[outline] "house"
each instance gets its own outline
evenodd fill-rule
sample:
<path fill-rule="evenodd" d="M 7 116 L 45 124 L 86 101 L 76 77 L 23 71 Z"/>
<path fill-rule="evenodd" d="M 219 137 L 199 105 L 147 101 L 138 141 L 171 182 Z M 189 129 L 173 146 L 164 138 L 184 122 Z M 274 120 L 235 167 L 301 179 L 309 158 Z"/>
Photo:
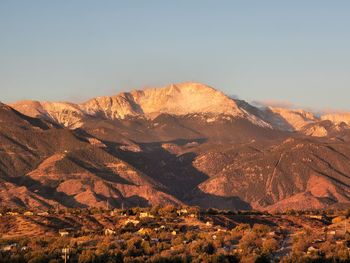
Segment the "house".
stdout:
<path fill-rule="evenodd" d="M 170 233 L 174 236 L 178 235 L 177 234 L 177 232 L 175 230 Z"/>
<path fill-rule="evenodd" d="M 157 238 L 151 238 L 150 242 L 151 240 L 151 244 L 154 244 L 159 243 L 160 240 Z"/>
<path fill-rule="evenodd" d="M 26 251 L 30 248 L 26 246 L 25 246 L 21 248 L 21 251 Z"/>
<path fill-rule="evenodd" d="M 17 248 L 18 244 L 16 243 L 12 243 L 14 244 L 7 245 L 2 248 L 2 251 L 7 252 L 12 250 L 16 248 Z"/>
<path fill-rule="evenodd" d="M 188 210 L 186 209 L 180 209 L 178 210 L 177 211 L 177 215 L 179 216 L 183 215 L 187 215 L 188 214 Z"/>
<path fill-rule="evenodd" d="M 338 245 L 342 245 L 346 243 L 346 241 L 344 240 L 336 240 L 336 244 Z"/>
<path fill-rule="evenodd" d="M 122 213 L 124 212 L 117 209 L 115 209 L 110 212 L 110 216 L 126 216 L 126 213 Z"/>
<path fill-rule="evenodd" d="M 137 232 L 142 235 L 147 235 L 151 234 L 152 230 L 148 228 L 142 228 L 137 231 Z"/>
<path fill-rule="evenodd" d="M 138 220 L 131 219 L 127 219 L 124 223 L 124 225 L 126 225 L 130 223 L 134 225 L 134 226 L 140 223 L 140 221 Z"/>
<path fill-rule="evenodd" d="M 59 234 L 61 237 L 65 237 L 69 236 L 69 232 L 67 230 L 61 229 L 60 231 L 59 229 Z"/>
<path fill-rule="evenodd" d="M 166 226 L 162 225 L 158 228 L 154 228 L 155 231 L 158 231 L 162 229 L 165 229 L 165 227 Z"/>
<path fill-rule="evenodd" d="M 6 215 L 15 216 L 19 215 L 19 213 L 17 212 L 10 212 L 12 211 L 8 212 L 7 211 Z"/>
<path fill-rule="evenodd" d="M 239 254 L 243 252 L 243 249 L 236 247 L 238 248 L 234 248 L 231 250 L 235 253 L 238 253 Z"/>
<path fill-rule="evenodd" d="M 324 217 L 323 215 L 306 215 L 308 218 L 321 220 L 325 218 Z"/>
<path fill-rule="evenodd" d="M 344 216 L 339 216 L 332 219 L 332 224 L 336 224 L 341 222 L 347 218 Z"/>
<path fill-rule="evenodd" d="M 27 211 L 23 213 L 25 214 L 23 215 L 28 216 L 32 216 L 35 214 L 31 211 Z"/>
<path fill-rule="evenodd" d="M 336 231 L 335 230 L 331 230 L 327 232 L 327 236 L 328 235 L 334 236 L 336 233 Z"/>
<path fill-rule="evenodd" d="M 140 218 L 154 218 L 154 217 L 151 213 L 147 212 L 140 212 L 140 216 L 139 214 Z"/>
<path fill-rule="evenodd" d="M 207 221 L 206 224 L 206 226 L 211 227 L 212 225 L 213 224 L 209 221 Z"/>
<path fill-rule="evenodd" d="M 111 235 L 115 235 L 116 233 L 117 232 L 109 228 L 106 228 L 104 231 L 104 233 L 106 236 Z"/>
<path fill-rule="evenodd" d="M 272 231 L 268 232 L 268 235 L 271 236 L 275 236 L 276 234 L 276 232 L 275 231 Z"/>
<path fill-rule="evenodd" d="M 317 238 L 319 239 L 315 239 L 314 242 L 316 244 L 322 243 L 326 240 L 323 238 Z"/>
<path fill-rule="evenodd" d="M 319 249 L 314 247 L 315 246 L 310 246 L 307 251 L 307 253 L 308 255 L 313 254 L 318 254 L 319 253 Z"/>
<path fill-rule="evenodd" d="M 40 212 L 36 214 L 39 216 L 47 216 L 50 214 L 47 212 Z"/>
<path fill-rule="evenodd" d="M 29 247 L 25 246 L 24 245 L 21 249 L 21 251 L 28 251 L 29 249 Z"/>
<path fill-rule="evenodd" d="M 111 211 L 110 214 L 110 216 L 117 216 L 118 214 L 119 213 L 115 211 Z"/>

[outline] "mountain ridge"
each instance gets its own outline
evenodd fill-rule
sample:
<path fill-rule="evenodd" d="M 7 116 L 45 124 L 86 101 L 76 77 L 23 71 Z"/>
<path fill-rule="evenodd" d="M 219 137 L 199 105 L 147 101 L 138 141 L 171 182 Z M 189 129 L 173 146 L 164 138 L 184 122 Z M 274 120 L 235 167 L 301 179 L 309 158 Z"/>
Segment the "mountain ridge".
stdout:
<path fill-rule="evenodd" d="M 113 96 L 96 97 L 83 103 L 77 104 L 65 102 L 52 102 L 22 101 L 10 104 L 14 108 L 23 113 L 33 117 L 45 117 L 57 122 L 67 127 L 76 128 L 82 126 L 82 120 L 86 117 L 104 117 L 110 119 L 124 119 L 127 117 L 138 117 L 153 118 L 163 113 L 175 115 L 184 115 L 196 113 L 221 114 L 236 117 L 245 118 L 254 123 L 263 126 L 270 126 L 262 120 L 240 108 L 234 100 L 213 88 L 203 84 L 197 83 L 182 83 L 180 84 L 174 84 L 161 88 L 150 88 L 142 90 L 137 90 L 129 92 L 122 92 L 117 95 Z M 70 115 L 71 119 L 66 116 Z"/>
<path fill-rule="evenodd" d="M 319 123 L 326 120 L 331 121 L 334 127 L 329 129 L 339 129 L 339 125 L 343 122 L 347 125 L 350 125 L 350 113 L 329 113 L 318 116 L 312 112 L 300 109 L 292 109 L 269 106 L 265 107 L 256 107 L 242 100 L 234 99 L 215 89 L 204 84 L 193 82 L 184 82 L 186 83 L 173 84 L 159 88 L 149 88 L 142 90 L 135 90 L 128 92 L 120 92 L 118 95 L 97 97 L 82 103 L 60 102 L 20 101 L 9 105 L 23 114 L 33 117 L 43 118 L 72 129 L 79 128 L 84 125 L 84 120 L 91 118 L 104 118 L 113 120 L 130 118 L 131 117 L 153 119 L 161 114 L 168 114 L 177 116 L 190 114 L 225 115 L 235 118 L 247 119 L 252 123 L 261 126 L 285 131 L 300 132 L 309 135 L 321 137 L 328 136 L 329 131 Z M 314 128 L 309 126 L 314 124 Z"/>
<path fill-rule="evenodd" d="M 124 93 L 109 97 L 98 97 L 81 104 L 54 102 L 25 101 L 11 106 L 0 104 L 0 185 L 0 200 L 3 205 L 40 209 L 46 209 L 58 206 L 65 207 L 106 207 L 107 202 L 111 207 L 149 206 L 171 204 L 178 205 L 187 204 L 228 209 L 285 210 L 289 208 L 302 209 L 320 209 L 350 203 L 350 128 L 339 116 L 332 123 L 331 116 L 323 117 L 301 110 L 293 110 L 270 107 L 262 108 L 256 107 L 243 100 L 233 99 L 210 87 L 195 82 L 167 86 L 162 89 L 149 89 Z"/>

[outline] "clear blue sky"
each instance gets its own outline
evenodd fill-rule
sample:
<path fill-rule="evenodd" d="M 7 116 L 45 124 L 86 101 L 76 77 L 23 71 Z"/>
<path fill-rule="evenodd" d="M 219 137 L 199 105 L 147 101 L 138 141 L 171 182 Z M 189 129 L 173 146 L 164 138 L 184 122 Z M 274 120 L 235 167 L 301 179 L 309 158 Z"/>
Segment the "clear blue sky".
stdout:
<path fill-rule="evenodd" d="M 196 81 L 206 83 L 227 93 L 248 100 L 277 100 L 290 101 L 298 105 L 322 108 L 350 109 L 350 0 L 310 0 L 276 1 L 264 0 L 218 1 L 194 0 L 124 1 L 58 0 L 54 1 L 40 0 L 0 0 L 0 101 L 9 102 L 25 99 L 82 101 L 94 96 L 111 95 L 123 90 L 168 84 L 173 82 Z"/>

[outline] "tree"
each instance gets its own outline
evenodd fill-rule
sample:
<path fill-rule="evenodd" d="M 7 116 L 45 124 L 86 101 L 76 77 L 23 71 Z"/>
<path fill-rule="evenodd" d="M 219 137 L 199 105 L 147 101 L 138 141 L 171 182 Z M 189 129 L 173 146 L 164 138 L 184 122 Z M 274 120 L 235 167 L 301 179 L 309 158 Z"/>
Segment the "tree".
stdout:
<path fill-rule="evenodd" d="M 154 249 L 152 249 L 152 247 L 149 242 L 150 241 L 144 241 L 146 240 L 142 241 L 141 246 L 143 250 L 143 253 L 146 255 L 150 255 L 154 253 Z"/>
<path fill-rule="evenodd" d="M 204 249 L 204 252 L 210 255 L 214 254 L 216 249 L 215 248 L 212 242 L 210 242 L 205 245 L 203 251 Z"/>
<path fill-rule="evenodd" d="M 259 249 L 261 241 L 256 234 L 257 233 L 251 232 L 246 234 L 245 234 L 239 242 L 239 246 L 243 251 L 244 254 L 250 254 L 254 252 L 255 250 Z"/>
<path fill-rule="evenodd" d="M 266 239 L 263 243 L 262 248 L 264 254 L 270 254 L 274 252 L 278 249 L 278 243 L 276 239 L 272 238 L 270 238 Z"/>
<path fill-rule="evenodd" d="M 245 231 L 250 229 L 250 226 L 251 225 L 242 223 L 238 225 L 233 229 L 235 232 L 240 232 Z"/>
<path fill-rule="evenodd" d="M 96 256 L 94 252 L 95 251 L 89 250 L 83 250 L 81 254 L 80 254 L 78 259 L 78 263 L 90 263 L 95 262 L 96 258 Z"/>
<path fill-rule="evenodd" d="M 292 249 L 294 253 L 299 254 L 302 252 L 306 252 L 309 246 L 309 242 L 305 236 L 306 235 L 299 235 L 299 236 L 295 238 L 293 244 Z"/>
<path fill-rule="evenodd" d="M 253 228 L 252 230 L 259 235 L 263 235 L 266 234 L 271 231 L 271 228 L 269 226 L 261 224 L 254 224 Z"/>

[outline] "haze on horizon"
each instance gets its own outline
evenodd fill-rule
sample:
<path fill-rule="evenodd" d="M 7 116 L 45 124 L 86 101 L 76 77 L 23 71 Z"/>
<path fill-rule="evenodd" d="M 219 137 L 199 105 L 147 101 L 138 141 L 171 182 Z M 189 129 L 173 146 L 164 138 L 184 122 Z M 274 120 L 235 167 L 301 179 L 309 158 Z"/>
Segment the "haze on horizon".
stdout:
<path fill-rule="evenodd" d="M 82 101 L 97 96 L 112 95 L 124 90 L 138 89 L 148 86 L 161 86 L 173 83 L 188 81 L 202 82 L 221 90 L 228 95 L 237 95 L 244 100 L 269 101 L 285 101 L 301 106 L 322 109 L 350 110 L 348 99 L 350 95 L 350 19 L 349 14 L 350 2 L 345 0 L 327 1 L 248 1 L 210 1 L 204 0 L 180 1 L 86 1 L 2 0 L 0 4 L 0 101 L 11 102 L 25 99 Z"/>

